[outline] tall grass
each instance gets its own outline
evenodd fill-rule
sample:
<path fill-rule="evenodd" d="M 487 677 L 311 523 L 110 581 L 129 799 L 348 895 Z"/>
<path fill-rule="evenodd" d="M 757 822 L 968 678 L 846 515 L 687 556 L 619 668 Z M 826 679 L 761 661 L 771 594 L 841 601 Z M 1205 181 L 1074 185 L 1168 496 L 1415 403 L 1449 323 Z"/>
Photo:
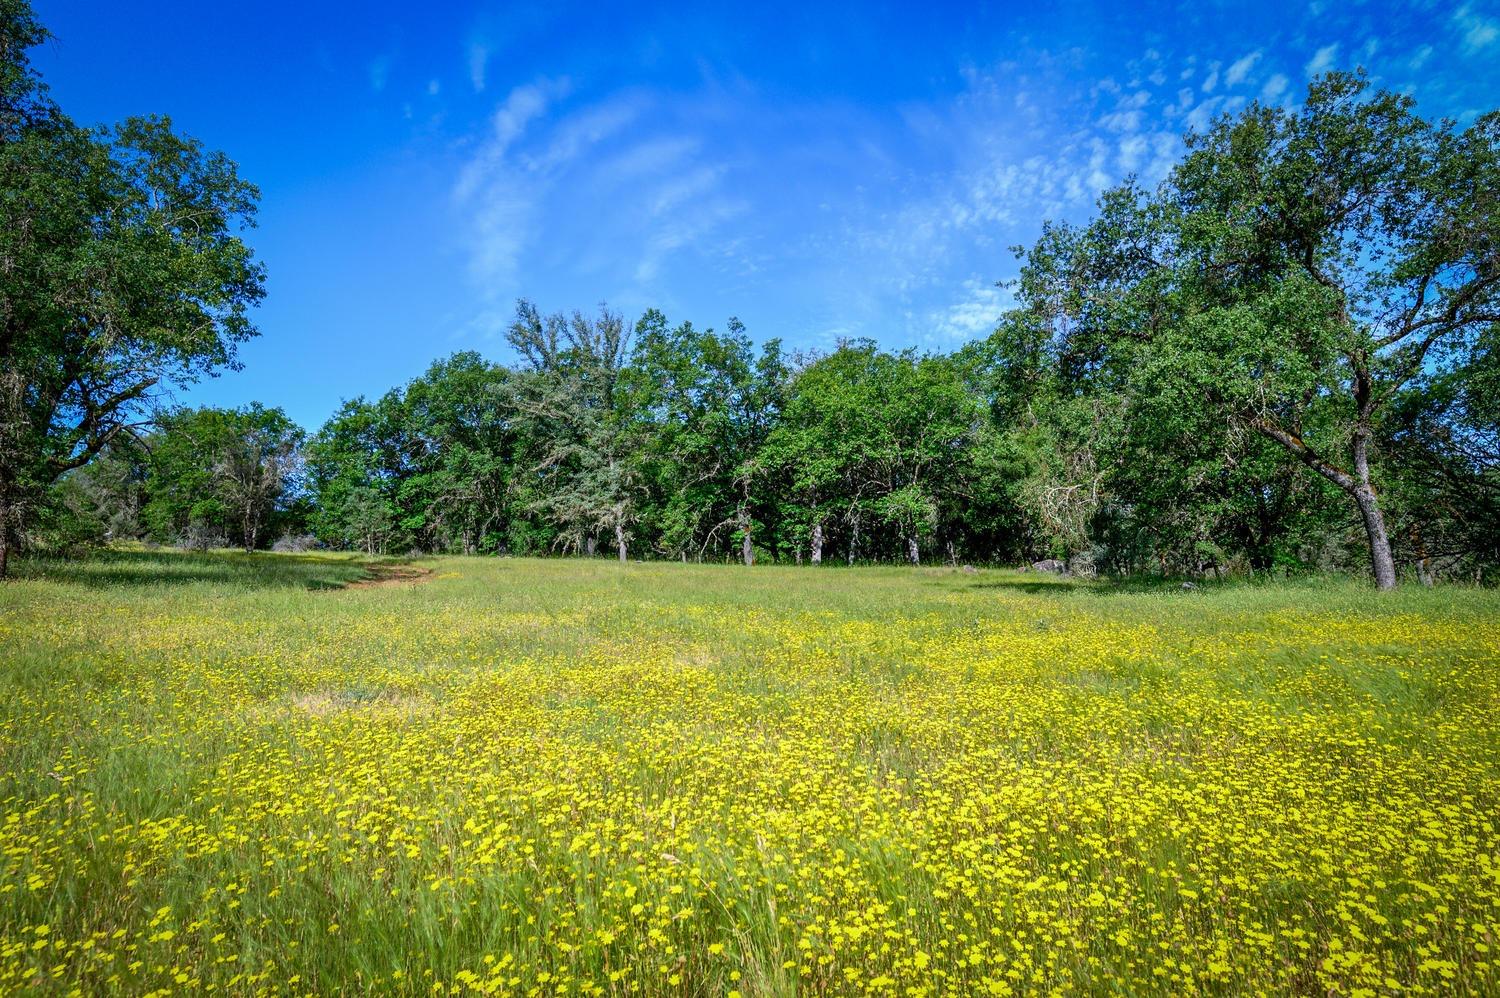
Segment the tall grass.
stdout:
<path fill-rule="evenodd" d="M 363 560 L 343 557 L 134 552 L 77 562 L 31 563 L 0 595 L 0 990 L 146 991 L 679 994 L 1118 992 L 1441 993 L 1500 989 L 1492 958 L 1500 912 L 1500 596 L 1479 590 L 1412 590 L 1381 597 L 1352 582 L 1137 591 L 996 572 L 882 568 L 828 570 L 476 559 L 429 560 L 430 582 L 365 589 L 337 588 L 364 575 Z"/>

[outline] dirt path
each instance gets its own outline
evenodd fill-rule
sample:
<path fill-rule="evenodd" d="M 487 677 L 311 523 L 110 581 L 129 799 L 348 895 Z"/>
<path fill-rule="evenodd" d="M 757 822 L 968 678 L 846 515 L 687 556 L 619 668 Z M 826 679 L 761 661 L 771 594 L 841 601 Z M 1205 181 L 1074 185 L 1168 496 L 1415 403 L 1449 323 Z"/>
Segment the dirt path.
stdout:
<path fill-rule="evenodd" d="M 407 585 L 413 585 L 429 581 L 433 578 L 433 570 L 414 566 L 394 565 L 366 565 L 367 577 L 347 584 L 342 588 L 349 589 L 361 589 Z"/>

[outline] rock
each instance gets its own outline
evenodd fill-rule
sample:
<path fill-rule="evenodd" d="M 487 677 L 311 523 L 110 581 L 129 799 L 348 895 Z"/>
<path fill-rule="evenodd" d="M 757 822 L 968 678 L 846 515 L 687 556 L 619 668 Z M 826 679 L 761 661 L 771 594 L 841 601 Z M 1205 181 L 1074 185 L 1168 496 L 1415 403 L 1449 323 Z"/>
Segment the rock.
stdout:
<path fill-rule="evenodd" d="M 1200 586 L 1190 581 L 1186 581 L 1181 584 L 1181 588 L 1184 590 L 1198 590 Z"/>
<path fill-rule="evenodd" d="M 1036 571 L 1062 575 L 1067 573 L 1067 566 L 1065 562 L 1055 559 L 1047 559 L 1030 564 L 1031 568 Z"/>
<path fill-rule="evenodd" d="M 966 564 L 961 567 L 961 571 L 967 574 L 977 574 L 977 570 L 972 566 Z"/>

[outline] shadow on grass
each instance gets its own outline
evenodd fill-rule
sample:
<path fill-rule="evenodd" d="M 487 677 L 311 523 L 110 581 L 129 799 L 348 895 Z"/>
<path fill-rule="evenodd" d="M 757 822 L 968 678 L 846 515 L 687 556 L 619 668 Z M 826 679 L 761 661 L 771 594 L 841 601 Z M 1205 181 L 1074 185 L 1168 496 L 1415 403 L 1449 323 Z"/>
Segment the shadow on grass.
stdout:
<path fill-rule="evenodd" d="M 1037 595 L 1062 595 L 1076 592 L 1099 596 L 1153 594 L 1186 596 L 1205 591 L 1218 591 L 1238 585 L 1242 587 L 1247 583 L 1234 581 L 1186 580 L 1181 578 L 1152 576 L 1128 577 L 1111 577 L 1089 580 L 1055 576 L 1044 578 L 1015 575 L 984 578 L 967 583 L 962 588 L 972 590 L 1008 590 Z"/>
<path fill-rule="evenodd" d="M 77 558 L 26 560 L 17 565 L 16 577 L 45 580 L 100 589 L 123 587 L 157 587 L 211 585 L 248 589 L 333 590 L 367 577 L 367 566 L 354 561 L 314 555 L 271 554 L 267 553 L 103 550 Z"/>
<path fill-rule="evenodd" d="M 1085 587 L 1079 583 L 1065 580 L 1053 581 L 1036 581 L 1019 578 L 999 578 L 971 582 L 962 587 L 971 590 L 1008 590 L 1041 595 L 1061 594 L 1071 592 Z"/>

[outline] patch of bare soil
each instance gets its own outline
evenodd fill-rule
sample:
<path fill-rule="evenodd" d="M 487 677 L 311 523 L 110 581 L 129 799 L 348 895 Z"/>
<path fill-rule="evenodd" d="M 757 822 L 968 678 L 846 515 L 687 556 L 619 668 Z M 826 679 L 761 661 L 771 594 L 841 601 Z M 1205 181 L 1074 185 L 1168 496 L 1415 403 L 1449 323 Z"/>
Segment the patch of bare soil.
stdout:
<path fill-rule="evenodd" d="M 388 691 L 372 692 L 361 690 L 320 690 L 293 696 L 289 702 L 296 711 L 320 718 L 351 710 L 412 714 L 425 710 L 430 706 L 430 702 L 416 696 Z"/>
<path fill-rule="evenodd" d="M 345 584 L 344 589 L 361 589 L 418 584 L 432 580 L 434 573 L 431 569 L 399 565 L 373 565 L 366 568 L 368 577 Z"/>

